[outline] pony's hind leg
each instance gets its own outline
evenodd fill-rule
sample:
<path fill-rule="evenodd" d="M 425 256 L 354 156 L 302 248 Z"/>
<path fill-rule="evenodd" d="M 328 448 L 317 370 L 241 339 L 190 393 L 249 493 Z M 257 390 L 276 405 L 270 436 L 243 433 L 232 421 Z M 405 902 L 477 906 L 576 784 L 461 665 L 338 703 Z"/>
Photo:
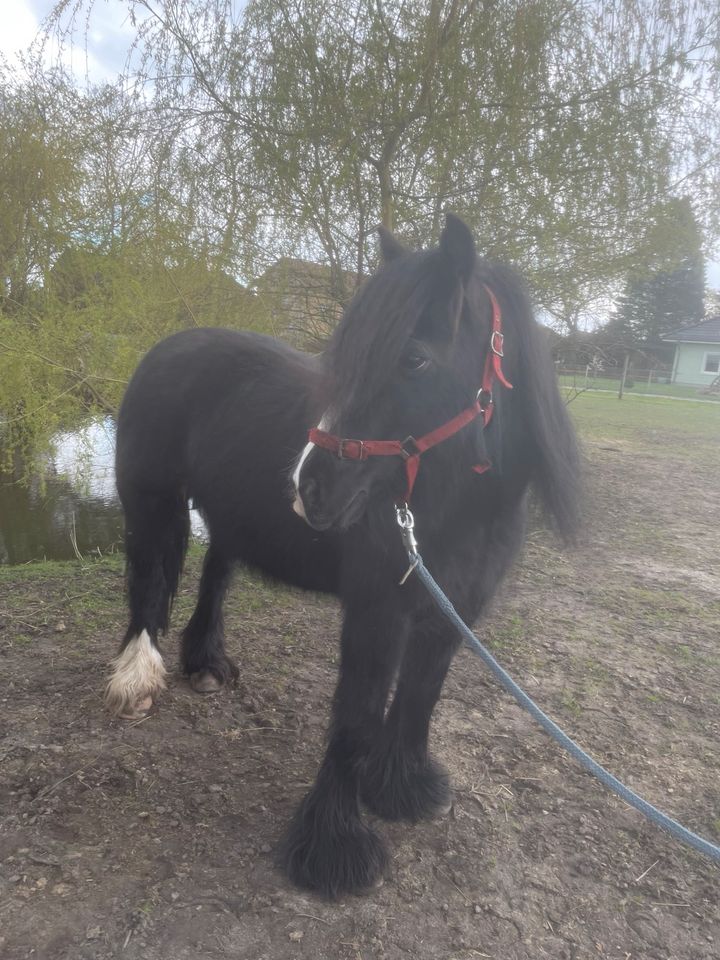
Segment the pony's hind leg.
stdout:
<path fill-rule="evenodd" d="M 223 602 L 232 573 L 232 563 L 211 543 L 205 557 L 196 608 L 182 636 L 181 657 L 182 668 L 194 690 L 201 693 L 213 692 L 229 682 L 237 679 L 239 671 L 235 665 L 226 655 L 224 645 Z"/>
<path fill-rule="evenodd" d="M 127 566 L 127 588 L 130 611 L 130 621 L 118 655 L 112 662 L 112 673 L 105 691 L 105 703 L 111 712 L 127 719 L 143 716 L 151 706 L 154 698 L 165 686 L 166 670 L 158 646 L 158 634 L 167 632 L 171 603 L 176 591 L 186 549 L 189 530 L 187 503 L 182 494 L 168 495 L 143 494 L 123 497 L 125 513 L 125 542 Z"/>

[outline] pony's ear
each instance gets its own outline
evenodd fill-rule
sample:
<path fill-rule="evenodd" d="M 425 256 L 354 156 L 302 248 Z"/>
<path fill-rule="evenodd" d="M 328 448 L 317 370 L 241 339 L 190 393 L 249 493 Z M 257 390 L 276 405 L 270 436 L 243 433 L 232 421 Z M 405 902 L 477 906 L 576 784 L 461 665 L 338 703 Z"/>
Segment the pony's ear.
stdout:
<path fill-rule="evenodd" d="M 466 285 L 472 274 L 476 263 L 476 248 L 474 240 L 468 227 L 460 218 L 449 212 L 446 215 L 446 223 L 440 238 L 440 249 L 458 278 Z"/>
<path fill-rule="evenodd" d="M 407 250 L 386 227 L 381 224 L 377 227 L 379 236 L 382 261 L 387 263 L 403 255 L 408 252 Z"/>

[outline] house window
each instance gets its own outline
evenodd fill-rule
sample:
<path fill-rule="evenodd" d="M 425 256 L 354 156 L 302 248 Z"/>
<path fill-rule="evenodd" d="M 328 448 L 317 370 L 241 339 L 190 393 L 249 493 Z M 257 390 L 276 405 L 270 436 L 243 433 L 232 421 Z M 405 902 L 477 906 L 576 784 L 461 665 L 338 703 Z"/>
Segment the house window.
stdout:
<path fill-rule="evenodd" d="M 720 372 L 720 353 L 706 353 L 704 361 L 703 372 L 705 373 L 718 375 Z"/>

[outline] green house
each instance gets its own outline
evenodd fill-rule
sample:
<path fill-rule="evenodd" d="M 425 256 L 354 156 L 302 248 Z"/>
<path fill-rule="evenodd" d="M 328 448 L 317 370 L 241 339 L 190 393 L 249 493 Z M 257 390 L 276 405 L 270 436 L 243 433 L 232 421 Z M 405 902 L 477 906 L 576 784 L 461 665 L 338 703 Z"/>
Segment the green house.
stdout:
<path fill-rule="evenodd" d="M 709 387 L 720 378 L 720 315 L 705 320 L 700 323 L 675 331 L 663 338 L 664 342 L 675 343 L 675 353 L 672 371 L 672 382 L 676 383 Z"/>

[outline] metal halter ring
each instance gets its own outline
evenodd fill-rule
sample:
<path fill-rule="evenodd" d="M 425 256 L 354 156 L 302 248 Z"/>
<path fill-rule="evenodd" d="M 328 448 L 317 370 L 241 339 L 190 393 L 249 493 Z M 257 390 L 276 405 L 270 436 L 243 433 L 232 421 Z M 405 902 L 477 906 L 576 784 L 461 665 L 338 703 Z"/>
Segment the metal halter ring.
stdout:
<path fill-rule="evenodd" d="M 504 358 L 504 336 L 499 330 L 493 330 L 490 341 L 490 347 L 493 353 L 500 358 Z M 499 347 L 496 347 L 496 337 L 499 341 Z"/>
<path fill-rule="evenodd" d="M 492 391 L 481 388 L 477 393 L 476 400 L 480 406 L 481 410 L 485 410 L 493 404 L 493 396 Z"/>

